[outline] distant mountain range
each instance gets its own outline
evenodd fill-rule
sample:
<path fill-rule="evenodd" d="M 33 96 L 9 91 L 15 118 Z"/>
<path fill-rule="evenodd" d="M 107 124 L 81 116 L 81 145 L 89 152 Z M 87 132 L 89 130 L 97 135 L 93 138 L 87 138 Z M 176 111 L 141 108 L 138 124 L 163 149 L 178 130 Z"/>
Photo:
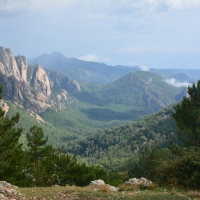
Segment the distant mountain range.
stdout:
<path fill-rule="evenodd" d="M 42 65 L 45 69 L 51 69 L 62 73 L 66 75 L 79 82 L 100 83 L 104 84 L 113 82 L 128 73 L 139 71 L 140 68 L 136 67 L 138 66 L 133 67 L 129 67 L 120 65 L 114 66 L 109 66 L 103 63 L 93 62 L 80 60 L 76 58 L 68 58 L 58 52 L 54 52 L 51 54 L 43 54 L 33 59 L 28 59 L 28 64 L 38 64 Z M 169 79 L 173 78 L 180 82 L 192 82 L 198 80 L 200 77 L 200 70 L 196 70 L 168 69 L 153 69 L 153 68 L 148 71 L 157 74 L 165 78 Z"/>
<path fill-rule="evenodd" d="M 83 70 L 88 69 L 92 70 L 99 77 L 99 73 L 104 77 L 111 77 L 114 72 L 116 76 L 120 76 L 120 78 L 110 83 L 105 84 L 95 83 L 88 83 L 90 81 L 78 82 L 65 74 L 51 69 L 46 69 L 39 65 L 28 65 L 25 57 L 21 55 L 14 57 L 10 49 L 1 47 L 0 50 L 0 79 L 4 89 L 3 94 L 4 99 L 2 104 L 7 111 L 8 116 L 17 111 L 21 114 L 21 120 L 19 126 L 24 127 L 26 131 L 35 123 L 38 124 L 40 123 L 46 135 L 48 135 L 50 142 L 54 145 L 64 145 L 68 141 L 94 134 L 98 130 L 126 123 L 131 121 L 135 121 L 146 115 L 158 111 L 171 104 L 181 100 L 183 96 L 187 96 L 187 91 L 184 87 L 180 88 L 167 84 L 164 79 L 160 75 L 150 72 L 139 71 L 136 67 L 131 70 L 136 71 L 122 76 L 119 73 L 125 73 L 123 66 L 110 67 L 104 64 L 81 61 L 77 59 L 68 59 L 57 53 L 54 53 L 56 58 L 60 57 L 60 61 L 53 59 L 49 68 L 54 67 L 56 62 L 63 64 L 63 69 L 58 64 L 56 67 L 64 70 L 68 61 Z M 76 70 L 71 65 L 70 70 Z M 45 56 L 51 59 L 51 56 L 47 55 Z M 125 67 L 127 70 L 132 68 Z"/>
<path fill-rule="evenodd" d="M 131 67 L 133 68 L 128 67 L 116 66 L 116 67 L 105 65 L 107 64 L 102 63 L 86 61 L 80 60 L 76 58 L 68 58 L 57 52 L 53 52 L 52 54 L 43 54 L 33 59 L 29 59 L 28 62 L 30 65 L 33 64 L 39 64 L 43 66 L 44 68 L 54 70 L 62 73 L 68 76 L 77 81 L 87 82 L 94 83 L 102 83 L 102 84 L 111 82 L 116 80 L 122 76 L 130 72 L 134 72 L 138 70 L 138 67 Z"/>

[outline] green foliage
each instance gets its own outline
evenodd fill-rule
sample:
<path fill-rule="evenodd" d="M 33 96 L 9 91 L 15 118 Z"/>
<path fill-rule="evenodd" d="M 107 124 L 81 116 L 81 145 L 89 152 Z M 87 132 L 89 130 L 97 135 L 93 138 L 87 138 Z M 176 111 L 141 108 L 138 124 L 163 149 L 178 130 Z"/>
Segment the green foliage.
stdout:
<path fill-rule="evenodd" d="M 81 156 L 80 159 L 85 162 L 93 164 L 100 164 L 107 169 L 112 170 L 122 171 L 131 170 L 136 163 L 138 155 L 147 147 L 148 149 L 152 149 L 157 146 L 163 148 L 167 148 L 170 140 L 178 144 L 182 144 L 178 141 L 178 137 L 174 133 L 174 129 L 176 129 L 176 125 L 174 120 L 172 117 L 172 113 L 175 109 L 176 105 L 171 105 L 161 111 L 151 115 L 146 116 L 142 118 L 136 122 L 131 122 L 124 125 L 119 126 L 108 129 L 102 130 L 94 134 L 83 139 L 76 140 L 68 142 L 66 146 L 62 146 L 69 152 L 74 153 Z"/>
<path fill-rule="evenodd" d="M 22 144 L 19 144 L 18 141 L 21 135 L 22 131 L 22 129 L 16 129 L 15 126 L 19 121 L 20 114 L 16 113 L 15 116 L 10 117 L 12 118 L 4 117 L 5 113 L 1 107 L 0 108 L 0 179 L 7 176 L 7 171 L 11 166 L 13 163 L 18 164 L 20 163 L 15 160 L 17 156 L 18 156 L 22 153 L 22 149 L 21 148 Z M 0 86 L 0 98 L 2 98 L 2 86 Z M 13 173 L 14 173 L 17 167 L 17 165 L 15 169 L 13 166 Z"/>
<path fill-rule="evenodd" d="M 49 148 L 48 146 L 44 147 L 41 146 L 43 146 L 47 143 L 48 139 L 49 138 L 44 139 L 44 136 L 43 131 L 40 127 L 34 126 L 30 128 L 30 133 L 28 133 L 26 134 L 27 142 L 28 142 L 27 145 L 29 148 L 29 153 L 31 158 L 31 162 L 34 162 L 35 166 L 38 161 L 39 158 L 46 156 L 47 149 Z"/>
<path fill-rule="evenodd" d="M 200 189 L 200 152 L 190 149 L 191 150 L 188 149 L 183 156 L 178 159 L 174 160 L 168 160 L 164 162 L 160 163 L 160 164 L 155 170 L 155 178 L 158 183 L 173 186 L 183 186 L 187 188 L 198 189 Z"/>
<path fill-rule="evenodd" d="M 33 185 L 37 187 L 39 187 L 44 186 L 45 172 L 45 168 L 42 164 L 40 160 L 37 160 L 36 163 L 33 163 Z"/>
<path fill-rule="evenodd" d="M 139 159 L 137 163 L 129 174 L 130 177 L 137 177 L 135 178 L 145 177 L 151 180 L 155 180 L 155 168 L 162 162 L 170 159 L 169 154 L 166 150 L 158 148 L 154 148 L 151 150 L 150 150 L 146 148 L 144 150 L 139 157 Z"/>
<path fill-rule="evenodd" d="M 194 83 L 192 87 L 188 86 L 188 93 L 191 97 L 184 97 L 181 103 L 177 105 L 176 111 L 173 114 L 173 116 L 176 121 L 177 126 L 178 128 L 177 133 L 179 137 L 179 140 L 183 142 L 185 146 L 194 146 L 197 151 L 200 145 L 200 100 L 199 102 L 200 96 L 200 81 L 198 81 L 197 86 Z"/>
<path fill-rule="evenodd" d="M 100 179 L 107 180 L 107 172 L 99 166 L 88 166 L 84 163 L 78 163 L 76 157 L 76 155 L 71 156 L 64 151 L 59 148 L 58 148 L 57 152 L 55 149 L 51 148 L 50 150 L 49 148 L 49 156 L 47 157 L 43 160 L 42 161 L 46 169 L 49 179 L 51 182 L 51 184 L 58 184 L 63 185 L 70 184 L 70 185 L 74 184 L 80 186 L 85 186 L 89 184 L 92 180 Z"/>

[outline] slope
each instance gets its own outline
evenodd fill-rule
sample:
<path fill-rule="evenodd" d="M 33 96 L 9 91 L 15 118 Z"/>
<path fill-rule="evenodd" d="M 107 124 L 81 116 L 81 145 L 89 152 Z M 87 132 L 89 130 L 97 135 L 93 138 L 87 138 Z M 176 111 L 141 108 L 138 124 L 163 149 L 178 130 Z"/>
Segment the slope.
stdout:
<path fill-rule="evenodd" d="M 98 132 L 93 135 L 80 140 L 75 140 L 70 142 L 65 146 L 63 146 L 68 152 L 78 154 L 81 161 L 86 161 L 91 164 L 91 163 L 100 164 L 108 169 L 127 170 L 130 168 L 129 163 L 134 162 L 137 158 L 138 154 L 146 147 L 151 148 L 156 146 L 160 146 L 162 148 L 166 148 L 170 140 L 171 140 L 179 144 L 177 136 L 174 133 L 176 126 L 175 122 L 172 117 L 172 112 L 176 109 L 176 104 L 173 104 L 160 111 L 150 115 L 144 117 L 135 122 L 130 122 L 124 125 L 118 126 L 108 129 L 102 130 Z"/>
<path fill-rule="evenodd" d="M 85 61 L 74 58 L 68 58 L 63 55 L 62 54 L 57 52 L 53 52 L 52 54 L 43 54 L 33 59 L 29 59 L 28 62 L 30 64 L 39 64 L 43 66 L 44 66 L 44 68 L 55 70 L 65 74 L 66 75 L 77 81 L 86 81 L 92 83 L 100 83 L 104 84 L 115 81 L 116 80 L 122 76 L 130 72 L 134 72 L 138 70 L 138 68 L 136 67 L 117 68 L 112 66 L 109 66 L 103 63 L 93 62 L 89 61 Z"/>

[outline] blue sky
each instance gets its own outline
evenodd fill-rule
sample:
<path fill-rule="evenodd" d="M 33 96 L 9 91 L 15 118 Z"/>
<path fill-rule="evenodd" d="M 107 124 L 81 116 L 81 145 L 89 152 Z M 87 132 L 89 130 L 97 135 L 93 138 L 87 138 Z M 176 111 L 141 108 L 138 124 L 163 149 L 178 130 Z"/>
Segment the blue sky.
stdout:
<path fill-rule="evenodd" d="M 0 0 L 0 46 L 10 47 L 14 55 L 24 55 L 28 58 L 33 58 L 43 53 L 50 53 L 57 51 L 68 57 L 75 57 L 80 59 L 101 62 L 111 65 L 144 66 L 151 68 L 155 68 L 200 69 L 200 0 Z"/>

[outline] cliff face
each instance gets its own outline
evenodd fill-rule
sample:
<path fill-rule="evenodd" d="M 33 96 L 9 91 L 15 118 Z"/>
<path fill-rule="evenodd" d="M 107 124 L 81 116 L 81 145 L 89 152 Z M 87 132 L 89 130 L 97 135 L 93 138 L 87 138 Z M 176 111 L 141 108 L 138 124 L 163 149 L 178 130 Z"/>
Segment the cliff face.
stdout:
<path fill-rule="evenodd" d="M 51 93 L 51 84 L 52 86 L 50 79 L 44 70 L 42 66 L 38 65 L 35 70 L 34 74 L 32 78 L 32 83 L 35 89 L 38 90 L 42 91 L 47 97 L 50 97 Z"/>
<path fill-rule="evenodd" d="M 4 99 L 10 100 L 16 103 L 21 105 L 25 108 L 30 110 L 36 113 L 40 113 L 45 111 L 49 108 L 62 110 L 66 108 L 68 103 L 70 104 L 73 103 L 71 97 L 68 96 L 68 92 L 74 95 L 79 94 L 81 91 L 80 85 L 77 82 L 63 74 L 52 71 L 45 71 L 41 65 L 37 65 L 33 67 L 28 67 L 26 57 L 20 55 L 15 57 L 13 55 L 9 48 L 0 47 L 0 79 L 4 89 L 3 94 Z M 60 89 L 60 93 L 56 93 L 56 95 L 51 96 L 54 85 L 57 85 Z"/>
<path fill-rule="evenodd" d="M 20 56 L 16 57 L 15 56 L 15 60 L 16 60 L 19 71 L 20 72 L 21 80 L 27 83 L 27 67 L 28 69 L 27 61 L 26 57 L 18 55 Z"/>
<path fill-rule="evenodd" d="M 17 80 L 20 80 L 21 77 L 20 74 L 17 64 L 17 63 L 9 48 L 6 48 L 6 49 L 2 47 L 0 47 L 0 73 L 7 76 L 8 77 L 12 76 L 12 75 L 16 77 Z"/>

